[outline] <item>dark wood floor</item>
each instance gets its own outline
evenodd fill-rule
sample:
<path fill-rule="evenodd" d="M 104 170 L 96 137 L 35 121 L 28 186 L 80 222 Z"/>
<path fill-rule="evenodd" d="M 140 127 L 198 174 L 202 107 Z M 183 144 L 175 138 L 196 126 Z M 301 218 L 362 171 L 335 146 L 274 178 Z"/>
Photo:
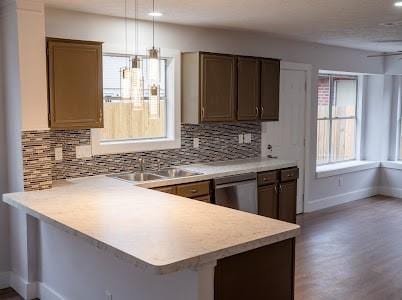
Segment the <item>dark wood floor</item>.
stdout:
<path fill-rule="evenodd" d="M 9 288 L 5 289 L 1 289 L 0 292 L 0 299 L 5 300 L 23 300 L 13 289 Z"/>
<path fill-rule="evenodd" d="M 302 227 L 302 232 L 296 241 L 296 299 L 329 300 L 349 299 L 376 300 L 402 299 L 402 200 L 385 197 L 374 197 L 368 199 L 360 200 L 309 214 L 298 216 L 298 222 Z"/>

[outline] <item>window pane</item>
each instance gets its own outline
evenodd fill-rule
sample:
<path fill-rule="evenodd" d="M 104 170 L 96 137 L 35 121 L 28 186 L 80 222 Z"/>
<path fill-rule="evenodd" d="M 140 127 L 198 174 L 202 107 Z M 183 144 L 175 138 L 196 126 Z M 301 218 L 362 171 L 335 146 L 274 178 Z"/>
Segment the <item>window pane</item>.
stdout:
<path fill-rule="evenodd" d="M 329 116 L 330 91 L 330 76 L 326 75 L 321 75 L 319 76 L 318 85 L 318 119 L 324 118 L 328 118 Z"/>
<path fill-rule="evenodd" d="M 331 143 L 332 147 L 332 161 L 350 160 L 355 158 L 355 141 L 356 119 L 344 119 L 340 120 L 332 120 L 332 139 Z"/>
<path fill-rule="evenodd" d="M 333 81 L 334 87 L 334 98 L 332 108 L 332 117 L 354 117 L 356 114 L 357 89 L 357 78 L 353 77 L 335 77 Z"/>
<path fill-rule="evenodd" d="M 317 164 L 321 164 L 328 163 L 329 161 L 329 124 L 330 124 L 328 120 L 319 120 L 317 125 Z"/>
<path fill-rule="evenodd" d="M 160 118 L 149 118 L 149 108 L 148 95 L 149 83 L 147 71 L 147 60 L 143 56 L 142 73 L 144 78 L 145 98 L 142 106 L 135 105 L 131 98 L 130 88 L 124 93 L 122 88 L 126 86 L 130 87 L 131 79 L 123 79 L 122 68 L 130 66 L 130 58 L 117 55 L 103 55 L 104 109 L 104 128 L 100 130 L 100 136 L 102 141 L 135 139 L 142 139 L 163 138 L 167 136 L 166 95 L 166 71 L 167 63 L 166 59 L 161 59 L 160 82 L 160 94 L 161 98 L 160 105 Z"/>
<path fill-rule="evenodd" d="M 166 137 L 166 101 L 161 99 L 161 110 L 159 119 L 148 119 L 148 101 L 145 100 L 144 109 L 142 110 L 133 109 L 133 105 L 132 101 L 128 101 L 116 100 L 117 101 L 104 102 L 104 127 L 101 131 L 101 140 L 140 139 L 159 138 Z"/>

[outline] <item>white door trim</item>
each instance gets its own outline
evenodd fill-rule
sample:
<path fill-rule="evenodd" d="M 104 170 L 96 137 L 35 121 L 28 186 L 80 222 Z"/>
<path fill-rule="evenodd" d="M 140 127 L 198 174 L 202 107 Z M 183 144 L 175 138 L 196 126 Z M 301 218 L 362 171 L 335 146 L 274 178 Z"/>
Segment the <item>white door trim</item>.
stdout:
<path fill-rule="evenodd" d="M 282 61 L 281 64 L 281 70 L 293 70 L 304 71 L 306 74 L 306 90 L 305 99 L 306 103 L 305 108 L 305 138 L 305 144 L 304 148 L 305 152 L 304 165 L 304 192 L 302 214 L 306 209 L 306 204 L 309 200 L 310 196 L 310 183 L 311 159 L 310 155 L 311 141 L 311 135 L 309 123 L 311 120 L 312 96 L 312 65 L 308 64 L 297 63 Z"/>

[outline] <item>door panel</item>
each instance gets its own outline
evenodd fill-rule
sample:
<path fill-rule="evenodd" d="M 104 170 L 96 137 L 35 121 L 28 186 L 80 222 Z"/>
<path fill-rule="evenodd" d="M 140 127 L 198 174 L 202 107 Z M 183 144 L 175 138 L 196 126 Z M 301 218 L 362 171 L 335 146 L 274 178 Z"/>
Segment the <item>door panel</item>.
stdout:
<path fill-rule="evenodd" d="M 279 191 L 278 214 L 278 219 L 284 221 L 292 223 L 296 223 L 296 210 L 297 188 L 297 181 L 289 181 L 291 182 L 281 183 L 280 186 Z"/>
<path fill-rule="evenodd" d="M 296 161 L 299 169 L 298 191 L 297 202 L 297 212 L 301 213 L 303 209 L 305 150 L 304 140 L 305 136 L 305 117 L 306 91 L 305 89 L 307 77 L 306 71 L 302 70 L 281 69 L 280 92 L 280 115 L 279 122 L 267 122 L 262 124 L 262 156 L 268 155 L 267 146 L 272 145 L 273 150 L 272 155 L 276 156 L 280 159 Z"/>
<path fill-rule="evenodd" d="M 279 120 L 279 95 L 280 73 L 280 61 L 276 60 L 262 59 L 261 62 L 261 119 L 268 121 L 275 121 Z"/>
<path fill-rule="evenodd" d="M 258 190 L 258 214 L 267 217 L 274 218 L 274 219 L 278 218 L 278 197 L 277 188 L 276 184 L 272 184 L 267 186 L 259 187 Z"/>
<path fill-rule="evenodd" d="M 248 120 L 252 121 L 260 119 L 259 118 L 260 103 L 259 96 L 260 98 L 259 85 L 260 78 L 259 61 L 257 58 L 242 57 L 238 57 L 238 61 L 237 64 L 238 68 L 237 81 L 237 120 Z"/>
<path fill-rule="evenodd" d="M 235 58 L 229 55 L 201 54 L 201 122 L 226 121 L 235 121 Z"/>

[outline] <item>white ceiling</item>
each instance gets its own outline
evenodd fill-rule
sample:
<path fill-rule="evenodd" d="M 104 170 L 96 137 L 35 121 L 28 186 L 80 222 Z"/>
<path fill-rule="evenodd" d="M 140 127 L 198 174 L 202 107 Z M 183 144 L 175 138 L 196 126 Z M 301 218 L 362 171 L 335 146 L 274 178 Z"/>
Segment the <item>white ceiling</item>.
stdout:
<path fill-rule="evenodd" d="M 156 0 L 156 10 L 164 13 L 157 21 L 179 24 L 192 25 L 206 27 L 232 29 L 264 32 L 294 39 L 375 51 L 389 51 L 402 50 L 402 22 L 398 26 L 390 27 L 380 26 L 379 23 L 402 21 L 402 8 L 393 7 L 394 0 Z M 45 6 L 98 14 L 124 17 L 124 0 L 45 0 Z M 139 0 L 140 19 L 149 19 L 147 14 L 152 8 L 152 0 Z M 133 17 L 133 10 L 134 0 L 128 0 L 129 15 Z"/>

